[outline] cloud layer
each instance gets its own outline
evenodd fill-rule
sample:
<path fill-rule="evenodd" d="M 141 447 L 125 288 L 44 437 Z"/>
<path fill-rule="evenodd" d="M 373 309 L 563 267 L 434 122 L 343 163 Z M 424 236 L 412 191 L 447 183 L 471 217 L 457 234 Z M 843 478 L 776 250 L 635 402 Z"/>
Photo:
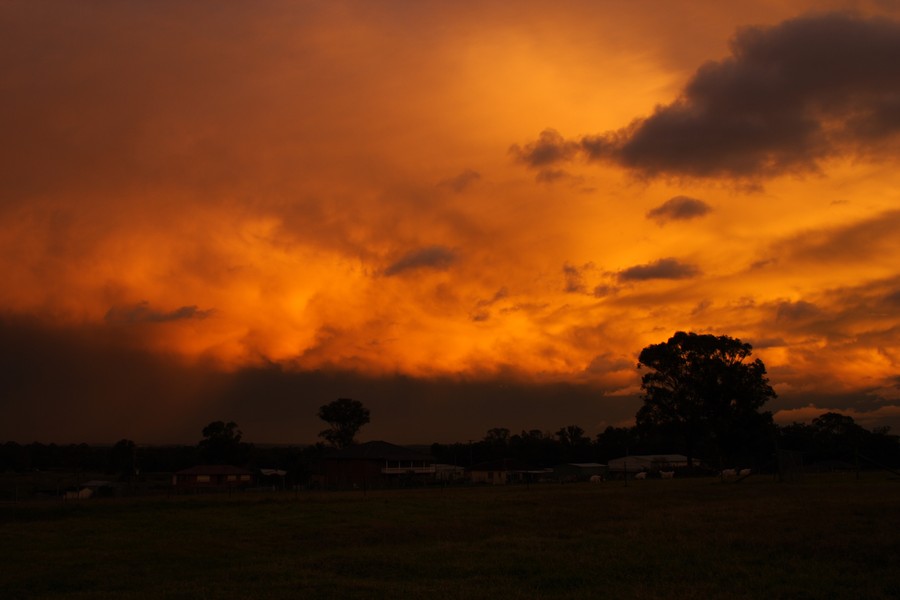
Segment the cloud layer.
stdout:
<path fill-rule="evenodd" d="M 852 1 L 859 13 L 809 13 L 820 4 L 810 1 L 728 3 L 688 0 L 676 10 L 664 2 L 612 3 L 572 0 L 562 12 L 540 2 L 483 1 L 475 8 L 452 3 L 280 2 L 210 5 L 166 0 L 150 3 L 81 3 L 47 0 L 10 5 L 0 12 L 0 126 L 5 142 L 0 148 L 0 348 L 15 374 L 1 386 L 0 439 L 87 427 L 95 441 L 120 439 L 120 423 L 143 436 L 195 437 L 198 424 L 229 418 L 289 442 L 291 428 L 315 433 L 314 408 L 339 395 L 380 404 L 372 419 L 398 440 L 431 441 L 429 432 L 472 437 L 491 426 L 542 428 L 577 423 L 588 431 L 629 418 L 640 405 L 636 354 L 682 330 L 731 335 L 752 343 L 770 371 L 781 411 L 815 405 L 886 417 L 898 402 L 900 167 L 897 150 L 898 12 L 882 2 Z"/>
<path fill-rule="evenodd" d="M 657 107 L 649 117 L 638 118 L 624 128 L 571 141 L 550 129 L 543 131 L 537 141 L 512 148 L 518 160 L 533 168 L 545 168 L 570 160 L 581 154 L 594 161 L 612 161 L 643 176 L 756 179 L 787 173 L 817 171 L 821 162 L 835 156 L 891 153 L 900 125 L 900 24 L 885 19 L 865 18 L 843 13 L 793 18 L 775 26 L 742 28 L 731 42 L 731 57 L 706 63 L 697 70 L 675 101 Z"/>

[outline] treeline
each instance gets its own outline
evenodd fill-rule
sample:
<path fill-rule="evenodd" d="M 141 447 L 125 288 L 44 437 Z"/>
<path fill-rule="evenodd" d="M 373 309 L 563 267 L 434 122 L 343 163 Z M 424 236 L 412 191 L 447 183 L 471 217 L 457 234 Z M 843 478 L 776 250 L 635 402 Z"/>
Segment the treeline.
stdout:
<path fill-rule="evenodd" d="M 772 425 L 743 436 L 739 443 L 698 445 L 697 462 L 711 469 L 740 466 L 761 469 L 774 468 L 776 451 L 790 451 L 800 456 L 806 465 L 828 462 L 832 464 L 860 462 L 863 467 L 874 466 L 900 467 L 900 436 L 892 435 L 888 427 L 868 430 L 856 424 L 852 417 L 836 413 L 825 413 L 808 424 L 796 423 L 785 426 Z M 462 443 L 431 445 L 431 453 L 437 461 L 466 466 L 503 458 L 513 458 L 534 466 L 548 466 L 570 462 L 594 462 L 604 464 L 613 459 L 627 455 L 668 454 L 684 454 L 686 441 L 679 433 L 658 428 L 626 427 L 609 427 L 593 438 L 587 436 L 582 428 L 571 424 L 552 434 L 537 429 L 514 434 L 507 428 L 491 428 L 481 440 Z"/>
<path fill-rule="evenodd" d="M 231 464 L 252 469 L 272 468 L 287 471 L 291 482 L 301 482 L 307 478 L 310 470 L 325 450 L 321 444 L 298 446 L 260 446 L 240 441 L 235 449 L 229 449 L 227 456 L 212 456 L 208 447 L 201 445 L 139 446 L 130 440 L 124 439 L 111 446 L 76 444 L 63 445 L 38 443 L 22 444 L 8 442 L 0 445 L 0 472 L 60 471 L 100 475 L 119 481 L 141 480 L 145 475 L 153 473 L 170 473 L 201 464 Z"/>
<path fill-rule="evenodd" d="M 0 471 L 20 472 L 54 470 L 104 474 L 122 480 L 140 478 L 142 473 L 169 473 L 200 464 L 232 464 L 255 469 L 269 468 L 286 470 L 290 481 L 300 483 L 306 480 L 327 448 L 324 444 L 288 446 L 259 446 L 242 441 L 240 432 L 217 421 L 198 444 L 175 446 L 141 446 L 124 439 L 112 446 L 7 443 L 0 445 Z M 507 428 L 490 428 L 482 440 L 444 444 L 436 443 L 425 449 L 438 462 L 467 467 L 482 462 L 510 457 L 538 468 L 569 462 L 589 462 L 606 463 L 611 459 L 629 454 L 684 454 L 684 441 L 677 433 L 636 427 L 608 427 L 600 434 L 590 438 L 578 425 L 570 425 L 552 433 L 535 429 L 514 434 Z M 900 437 L 893 435 L 887 427 L 871 430 L 859 426 L 851 417 L 836 413 L 825 413 L 808 424 L 799 423 L 772 427 L 744 440 L 739 448 L 726 455 L 705 454 L 704 449 L 712 453 L 712 446 L 698 449 L 697 460 L 711 468 L 742 466 L 763 469 L 773 466 L 776 449 L 799 453 L 805 465 L 848 463 L 860 463 L 862 467 L 881 466 L 900 469 Z"/>

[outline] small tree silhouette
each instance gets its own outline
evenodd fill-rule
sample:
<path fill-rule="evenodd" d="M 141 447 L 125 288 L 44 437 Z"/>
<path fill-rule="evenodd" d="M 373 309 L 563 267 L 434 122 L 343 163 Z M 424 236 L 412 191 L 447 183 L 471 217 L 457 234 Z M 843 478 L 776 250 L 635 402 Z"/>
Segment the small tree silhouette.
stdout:
<path fill-rule="evenodd" d="M 361 427 L 370 422 L 370 412 L 361 402 L 346 398 L 340 398 L 320 407 L 318 417 L 330 425 L 318 435 L 337 448 L 344 448 L 351 445 L 355 442 L 355 437 Z"/>

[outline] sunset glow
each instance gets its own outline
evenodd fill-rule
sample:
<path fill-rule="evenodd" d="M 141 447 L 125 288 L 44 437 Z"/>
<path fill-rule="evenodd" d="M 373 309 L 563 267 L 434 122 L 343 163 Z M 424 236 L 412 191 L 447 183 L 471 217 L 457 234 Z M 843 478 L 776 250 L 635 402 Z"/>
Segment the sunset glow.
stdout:
<path fill-rule="evenodd" d="M 1 128 L 0 166 L 0 332 L 5 359 L 17 372 L 0 387 L 6 414 L 0 438 L 180 441 L 212 419 L 238 419 L 248 436 L 270 441 L 312 441 L 318 428 L 313 408 L 340 395 L 357 397 L 373 409 L 369 435 L 403 442 L 472 438 L 492 426 L 551 429 L 576 421 L 590 433 L 631 420 L 640 401 L 636 354 L 680 330 L 730 335 L 752 344 L 780 398 L 770 407 L 777 421 L 807 420 L 829 409 L 848 413 L 866 427 L 900 422 L 900 9 L 881 2 L 749 2 L 738 8 L 715 2 L 533 2 L 265 2 L 44 2 L 0 3 Z M 268 373 L 267 385 L 240 383 L 248 373 Z"/>

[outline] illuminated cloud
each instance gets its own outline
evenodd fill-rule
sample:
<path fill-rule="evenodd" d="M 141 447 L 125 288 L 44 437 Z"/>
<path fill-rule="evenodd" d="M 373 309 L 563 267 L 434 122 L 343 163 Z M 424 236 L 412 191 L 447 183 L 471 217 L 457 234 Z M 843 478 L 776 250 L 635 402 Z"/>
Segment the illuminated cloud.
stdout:
<path fill-rule="evenodd" d="M 682 220 L 688 220 L 704 216 L 712 210 L 710 206 L 701 200 L 685 196 L 680 195 L 671 198 L 661 205 L 654 208 L 647 212 L 647 218 L 655 220 L 662 224 L 669 221 Z"/>
<path fill-rule="evenodd" d="M 700 274 L 699 268 L 694 265 L 682 262 L 675 258 L 662 258 L 648 264 L 629 267 L 619 272 L 617 277 L 620 282 L 643 281 L 661 279 L 675 280 L 692 278 Z"/>
<path fill-rule="evenodd" d="M 384 274 L 389 277 L 413 270 L 427 269 L 434 270 L 447 270 L 457 259 L 457 253 L 447 247 L 436 245 L 414 250 L 404 255 L 385 269 Z"/>
<path fill-rule="evenodd" d="M 836 413 L 851 417 L 860 426 L 871 429 L 887 422 L 900 423 L 900 405 L 891 404 L 883 405 L 871 410 L 860 410 L 851 406 L 836 408 L 821 407 L 813 404 L 809 404 L 801 407 L 776 411 L 773 415 L 775 422 L 781 425 L 786 425 L 797 422 L 802 423 L 808 423 L 826 413 Z"/>
<path fill-rule="evenodd" d="M 573 0 L 563 12 L 543 3 L 484 0 L 473 10 L 458 3 L 280 2 L 210 6 L 195 2 L 87 3 L 47 0 L 0 11 L 0 88 L 0 256 L 3 353 L 14 377 L 0 384 L 6 437 L 68 431 L 78 422 L 90 440 L 120 440 L 129 421 L 150 438 L 195 442 L 200 428 L 213 419 L 237 419 L 249 436 L 305 443 L 316 439 L 315 411 L 329 397 L 352 397 L 379 404 L 371 425 L 421 443 L 444 431 L 451 442 L 484 432 L 483 422 L 533 429 L 577 423 L 587 429 L 633 417 L 639 401 L 632 355 L 680 330 L 713 331 L 751 340 L 768 366 L 783 409 L 805 405 L 867 408 L 868 398 L 891 398 L 900 368 L 898 167 L 894 23 L 869 16 L 900 14 L 875 1 L 855 3 L 866 16 L 808 15 L 815 1 L 766 2 L 605 3 Z M 764 190 L 751 179 L 814 169 L 816 176 L 768 178 Z M 825 388 L 847 395 L 832 402 L 814 396 Z M 571 415 L 558 413 L 563 398 L 573 398 Z M 730 56 L 722 44 L 737 31 Z M 155 417 L 159 397 L 170 403 Z"/>

